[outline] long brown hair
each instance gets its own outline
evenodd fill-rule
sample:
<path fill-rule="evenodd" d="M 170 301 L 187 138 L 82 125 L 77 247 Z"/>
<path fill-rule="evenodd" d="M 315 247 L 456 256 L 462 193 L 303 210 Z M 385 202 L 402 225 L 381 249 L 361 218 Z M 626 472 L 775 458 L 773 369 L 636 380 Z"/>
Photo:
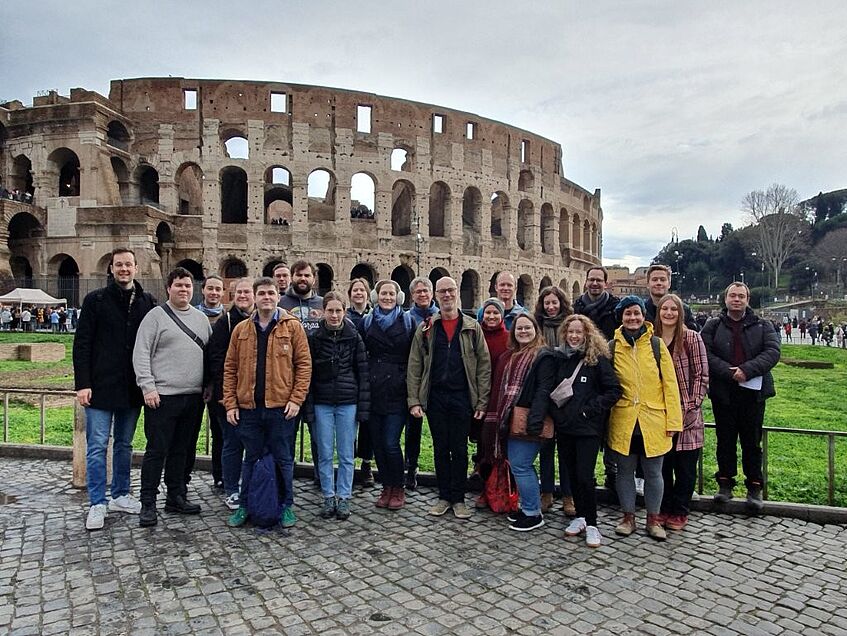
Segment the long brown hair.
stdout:
<path fill-rule="evenodd" d="M 677 343 L 682 342 L 683 337 L 683 333 L 686 329 L 684 315 L 684 306 L 682 300 L 676 294 L 667 294 L 659 300 L 656 306 L 656 311 L 654 323 L 654 332 L 657 337 L 662 337 L 663 331 L 663 327 L 660 316 L 661 309 L 664 304 L 668 302 L 672 302 L 676 305 L 678 313 L 676 326 L 674 327 L 672 343 Z"/>
<path fill-rule="evenodd" d="M 539 350 L 545 346 L 545 341 L 539 325 L 536 319 L 530 313 L 521 313 L 516 316 L 509 333 L 508 348 L 514 352 L 523 351 Z M 515 329 L 519 319 L 527 319 L 533 324 L 536 334 L 534 340 L 522 347 L 517 341 L 515 337 Z"/>
<path fill-rule="evenodd" d="M 573 314 L 565 318 L 559 330 L 559 339 L 561 343 L 565 343 L 567 330 L 569 325 L 575 322 L 580 322 L 583 326 L 585 337 L 585 346 L 584 357 L 585 363 L 589 366 L 595 366 L 598 362 L 599 356 L 610 357 L 608 345 L 605 337 L 592 320 L 585 316 L 580 314 Z"/>

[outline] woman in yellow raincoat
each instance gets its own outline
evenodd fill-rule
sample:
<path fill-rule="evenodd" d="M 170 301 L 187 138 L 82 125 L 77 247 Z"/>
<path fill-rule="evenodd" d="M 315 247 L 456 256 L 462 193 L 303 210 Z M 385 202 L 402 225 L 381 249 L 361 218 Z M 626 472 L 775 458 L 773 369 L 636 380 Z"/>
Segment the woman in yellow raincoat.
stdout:
<path fill-rule="evenodd" d="M 647 512 L 647 534 L 657 540 L 666 540 L 666 532 L 658 520 L 664 487 L 662 472 L 663 455 L 671 449 L 673 433 L 683 430 L 683 421 L 676 375 L 671 355 L 663 341 L 653 335 L 653 325 L 645 321 L 645 304 L 638 296 L 627 296 L 615 307 L 622 324 L 616 331 L 611 348 L 615 371 L 623 389 L 623 396 L 611 410 L 608 431 L 608 446 L 614 452 L 618 467 L 617 490 L 624 517 L 615 530 L 618 535 L 627 536 L 633 533 L 636 527 L 634 512 L 636 497 L 634 478 L 637 464 L 641 463 L 645 480 L 644 493 Z"/>

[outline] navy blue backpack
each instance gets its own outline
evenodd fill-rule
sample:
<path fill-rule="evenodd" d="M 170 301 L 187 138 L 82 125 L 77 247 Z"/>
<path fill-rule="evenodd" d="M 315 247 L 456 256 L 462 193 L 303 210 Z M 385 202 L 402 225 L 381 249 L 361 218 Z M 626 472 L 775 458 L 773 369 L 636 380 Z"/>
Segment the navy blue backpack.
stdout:
<path fill-rule="evenodd" d="M 276 465 L 272 454 L 266 453 L 263 457 L 255 462 L 249 486 L 248 505 L 248 517 L 253 525 L 262 528 L 271 528 L 279 523 L 282 505 L 278 486 Z"/>

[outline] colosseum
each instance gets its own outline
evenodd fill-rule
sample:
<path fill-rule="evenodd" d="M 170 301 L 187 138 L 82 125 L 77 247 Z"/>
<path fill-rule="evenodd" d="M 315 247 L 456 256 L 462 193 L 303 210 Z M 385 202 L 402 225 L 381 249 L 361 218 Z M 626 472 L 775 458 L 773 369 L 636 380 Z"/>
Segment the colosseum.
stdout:
<path fill-rule="evenodd" d="M 462 111 L 357 91 L 272 82 L 166 78 L 112 80 L 108 97 L 78 87 L 65 97 L 52 90 L 34 98 L 31 108 L 18 101 L 0 104 L 0 183 L 13 194 L 1 201 L 3 239 L 0 243 L 3 286 L 38 286 L 75 304 L 86 291 L 105 283 L 110 252 L 114 247 L 128 245 L 137 252 L 142 284 L 161 293 L 161 274 L 180 264 L 200 279 L 213 271 L 227 279 L 270 272 L 276 263 L 306 258 L 317 264 L 320 291 L 343 286 L 351 277 L 392 278 L 405 287 L 416 274 L 435 278 L 448 273 L 460 282 L 464 308 L 480 305 L 498 272 L 507 268 L 518 277 L 518 300 L 531 304 L 541 287 L 554 283 L 573 294 L 579 293 L 586 266 L 601 262 L 602 215 L 599 189 L 592 193 L 565 178 L 561 145 L 524 130 Z"/>

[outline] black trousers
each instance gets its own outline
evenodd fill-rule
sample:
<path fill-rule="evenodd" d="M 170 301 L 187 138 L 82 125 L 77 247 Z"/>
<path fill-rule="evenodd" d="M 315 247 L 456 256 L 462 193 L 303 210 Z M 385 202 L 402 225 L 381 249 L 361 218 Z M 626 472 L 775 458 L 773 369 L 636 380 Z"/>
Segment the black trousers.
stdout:
<path fill-rule="evenodd" d="M 371 439 L 370 428 L 368 425 L 358 426 L 356 445 L 356 456 L 366 462 L 370 462 L 374 460 L 374 454 L 373 445 Z"/>
<path fill-rule="evenodd" d="M 697 474 L 697 466 L 700 455 L 701 449 L 688 450 L 680 451 L 676 449 L 678 434 L 673 436 L 673 448 L 665 455 L 662 467 L 664 489 L 661 507 L 661 512 L 671 515 L 680 515 L 687 516 L 690 511 L 690 500 L 695 487 Z"/>
<path fill-rule="evenodd" d="M 223 411 L 225 418 L 225 410 L 213 408 L 211 404 L 207 407 L 209 426 L 211 437 L 211 453 L 213 481 L 217 484 L 223 482 L 222 465 L 223 434 L 222 429 L 223 425 L 229 425 L 225 420 L 221 422 L 220 413 Z"/>
<path fill-rule="evenodd" d="M 318 451 L 315 433 L 311 422 L 306 422 L 310 439 L 310 446 L 313 469 L 313 474 L 316 481 L 320 480 L 318 469 Z M 293 461 L 297 462 L 296 453 L 296 449 L 298 445 L 297 436 L 300 435 L 302 418 L 299 414 L 295 421 L 296 429 L 295 442 L 292 444 L 291 455 Z"/>
<path fill-rule="evenodd" d="M 169 498 L 186 494 L 185 470 L 188 453 L 194 433 L 202 418 L 203 404 L 201 393 L 186 395 L 160 396 L 160 407 L 153 409 L 144 407 L 144 425 L 147 442 L 141 470 L 141 503 L 155 505 L 163 470 Z"/>
<path fill-rule="evenodd" d="M 432 438 L 435 470 L 440 499 L 447 501 L 452 504 L 464 501 L 468 467 L 468 435 L 473 414 L 467 392 L 452 392 L 433 390 L 430 394 L 430 398 L 426 414 Z"/>
<path fill-rule="evenodd" d="M 742 459 L 742 467 L 745 477 L 745 483 L 748 488 L 752 486 L 761 487 L 763 483 L 761 442 L 763 421 L 765 409 L 765 401 L 758 400 L 758 392 L 739 388 L 732 391 L 731 400 L 725 401 L 712 400 L 712 406 L 716 426 L 718 470 L 715 477 L 718 481 L 734 486 L 737 473 L 737 445 L 740 440 Z"/>
<path fill-rule="evenodd" d="M 193 470 L 196 461 L 197 445 L 202 427 L 202 416 L 205 405 L 202 402 L 201 396 L 201 407 L 200 416 L 197 420 L 195 425 L 191 432 L 191 439 L 186 454 L 184 473 L 184 479 L 186 486 L 190 483 Z M 210 416 L 210 426 L 212 425 L 211 420 L 211 413 Z"/>
<path fill-rule="evenodd" d="M 568 475 L 577 517 L 585 517 L 586 525 L 597 526 L 597 507 L 594 472 L 595 466 L 601 443 L 601 438 L 592 436 L 574 436 L 557 433 L 558 454 L 560 465 L 565 465 Z"/>
<path fill-rule="evenodd" d="M 420 454 L 422 433 L 422 428 L 423 418 L 417 418 L 409 415 L 405 432 L 405 447 L 406 469 L 417 469 Z"/>

